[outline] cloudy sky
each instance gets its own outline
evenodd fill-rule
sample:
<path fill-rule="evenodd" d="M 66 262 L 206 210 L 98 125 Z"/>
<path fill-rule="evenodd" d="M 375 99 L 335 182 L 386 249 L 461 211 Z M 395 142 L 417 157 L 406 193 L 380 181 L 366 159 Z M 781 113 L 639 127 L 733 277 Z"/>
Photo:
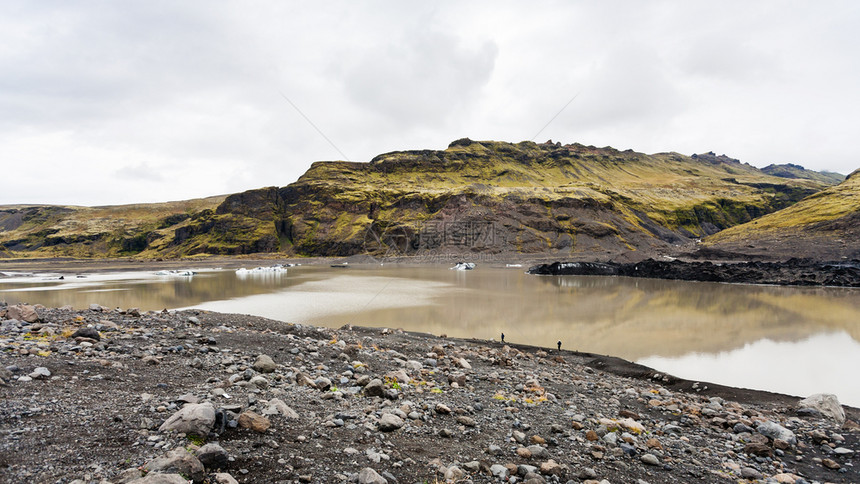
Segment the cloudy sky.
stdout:
<path fill-rule="evenodd" d="M 860 1 L 632 1 L 556 2 L 450 1 L 331 2 L 150 0 L 145 2 L 5 0 L 0 5 L 0 204 L 35 203 L 94 205 L 189 199 L 293 182 L 313 161 L 343 159 L 366 162 L 379 153 L 405 149 L 443 149 L 456 138 L 577 142 L 652 153 L 664 151 L 724 153 L 757 166 L 790 162 L 816 169 L 848 173 L 859 167 L 860 89 Z"/>

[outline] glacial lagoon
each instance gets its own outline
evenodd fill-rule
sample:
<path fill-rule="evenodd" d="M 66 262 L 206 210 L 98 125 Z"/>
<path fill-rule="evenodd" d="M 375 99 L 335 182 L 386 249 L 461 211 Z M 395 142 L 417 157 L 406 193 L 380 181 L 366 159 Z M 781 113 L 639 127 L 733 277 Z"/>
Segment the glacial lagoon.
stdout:
<path fill-rule="evenodd" d="M 836 393 L 842 402 L 860 408 L 860 392 L 855 369 L 860 367 L 860 289 L 759 286 L 591 276 L 530 276 L 523 269 L 486 264 L 470 271 L 454 271 L 445 266 L 360 265 L 342 268 L 314 265 L 291 267 L 287 271 L 237 274 L 235 270 L 197 270 L 193 276 L 147 272 L 78 274 L 38 274 L 11 273 L 0 279 L 0 301 L 86 308 L 91 302 L 105 306 L 149 310 L 190 308 L 261 316 L 283 321 L 337 327 L 347 324 L 393 328 L 459 337 L 497 340 L 504 331 L 506 341 L 554 348 L 559 339 L 566 349 L 618 356 L 684 378 L 802 396 L 818 392 Z"/>

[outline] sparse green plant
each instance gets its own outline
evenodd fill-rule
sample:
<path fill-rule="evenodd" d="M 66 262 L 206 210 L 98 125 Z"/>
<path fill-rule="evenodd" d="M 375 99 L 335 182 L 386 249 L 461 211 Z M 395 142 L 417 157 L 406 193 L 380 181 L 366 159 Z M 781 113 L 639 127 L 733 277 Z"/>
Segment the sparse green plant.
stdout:
<path fill-rule="evenodd" d="M 191 434 L 186 436 L 186 437 L 191 444 L 198 446 L 200 446 L 204 444 L 206 439 L 204 437 L 197 435 Z"/>
<path fill-rule="evenodd" d="M 398 390 L 402 389 L 396 377 L 390 377 L 386 376 L 385 378 L 384 376 L 384 381 L 385 385 L 397 390 Z"/>

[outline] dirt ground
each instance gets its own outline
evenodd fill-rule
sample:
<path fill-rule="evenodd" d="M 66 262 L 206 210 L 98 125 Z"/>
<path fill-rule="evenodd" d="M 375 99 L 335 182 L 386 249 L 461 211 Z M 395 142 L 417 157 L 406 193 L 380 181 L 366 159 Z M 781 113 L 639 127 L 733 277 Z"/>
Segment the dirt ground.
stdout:
<path fill-rule="evenodd" d="M 237 482 L 608 482 L 612 483 L 737 482 L 860 482 L 856 454 L 860 447 L 859 410 L 845 406 L 845 424 L 799 409 L 794 397 L 681 380 L 616 358 L 475 340 L 461 340 L 389 329 L 345 327 L 336 330 L 289 324 L 251 316 L 202 312 L 139 313 L 95 307 L 86 310 L 37 308 L 38 320 L 28 324 L 1 318 L 0 482 L 131 482 L 144 474 L 180 475 L 202 482 Z M 219 411 L 223 429 L 216 423 L 200 436 L 159 429 L 185 402 L 211 402 Z M 229 458 L 199 471 L 177 465 L 158 470 L 154 462 L 170 450 L 200 456 L 203 443 L 217 443 Z M 263 417 L 266 425 L 248 425 L 248 411 Z M 258 366 L 260 354 L 271 356 L 272 368 Z M 78 334 L 83 327 L 98 332 L 98 339 Z M 773 424 L 788 433 L 777 436 L 765 430 Z"/>

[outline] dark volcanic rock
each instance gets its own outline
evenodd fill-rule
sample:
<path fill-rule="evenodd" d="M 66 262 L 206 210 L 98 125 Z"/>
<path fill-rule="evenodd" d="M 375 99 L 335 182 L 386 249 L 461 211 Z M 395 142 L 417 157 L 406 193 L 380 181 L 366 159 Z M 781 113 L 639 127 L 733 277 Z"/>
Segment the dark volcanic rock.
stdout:
<path fill-rule="evenodd" d="M 860 261 L 850 261 L 825 263 L 802 259 L 793 259 L 783 262 L 760 262 L 726 263 L 670 261 L 660 261 L 649 259 L 641 262 L 624 264 L 602 263 L 558 262 L 531 267 L 528 272 L 537 275 L 609 275 L 710 282 L 786 285 L 860 287 Z"/>
<path fill-rule="evenodd" d="M 101 337 L 98 331 L 92 328 L 80 328 L 72 334 L 72 338 L 82 337 L 89 338 L 98 341 L 102 338 Z"/>

